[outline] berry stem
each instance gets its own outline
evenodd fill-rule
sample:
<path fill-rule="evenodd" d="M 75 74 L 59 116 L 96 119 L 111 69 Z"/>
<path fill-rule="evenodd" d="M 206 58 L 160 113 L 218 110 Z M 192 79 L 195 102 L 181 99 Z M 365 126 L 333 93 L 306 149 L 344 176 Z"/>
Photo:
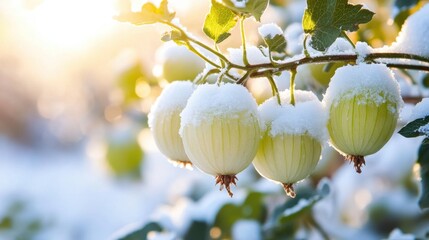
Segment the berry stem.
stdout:
<path fill-rule="evenodd" d="M 344 63 L 356 62 L 358 56 L 355 54 L 326 55 L 310 56 L 307 47 L 308 34 L 304 40 L 304 55 L 300 58 L 294 58 L 290 60 L 286 60 L 280 63 L 276 62 L 272 62 L 260 64 L 248 64 L 247 51 L 245 42 L 244 21 L 245 17 L 240 17 L 240 25 L 243 49 L 243 60 L 245 66 L 233 63 L 221 53 L 198 40 L 190 36 L 180 27 L 171 22 L 165 21 L 160 22 L 180 32 L 184 42 L 189 46 L 191 46 L 192 51 L 200 57 L 218 69 L 222 67 L 220 66 L 206 57 L 191 44 L 194 44 L 206 50 L 217 57 L 228 67 L 253 72 L 249 77 L 262 77 L 267 75 L 265 74 L 272 74 L 287 70 L 295 69 L 301 65 L 313 63 L 346 62 Z M 429 58 L 414 54 L 389 52 L 391 53 L 380 52 L 375 53 L 370 53 L 365 56 L 365 61 L 375 63 L 383 63 L 382 59 L 397 59 L 418 61 L 420 63 L 384 63 L 389 67 L 393 68 L 419 70 L 429 72 Z M 229 74 L 226 75 L 230 77 Z"/>
<path fill-rule="evenodd" d="M 281 101 L 278 89 L 276 84 L 272 76 L 273 75 L 267 75 L 266 78 L 268 79 L 272 89 L 272 95 L 276 97 L 277 101 L 278 104 L 281 105 Z"/>
<path fill-rule="evenodd" d="M 197 84 L 205 83 L 207 78 L 211 75 L 214 74 L 218 73 L 221 71 L 218 69 L 211 69 L 201 76 L 196 78 L 194 81 L 194 85 L 195 84 L 199 85 Z"/>
<path fill-rule="evenodd" d="M 297 74 L 296 68 L 292 68 L 294 69 L 291 69 L 290 86 L 290 104 L 294 106 L 295 104 L 295 98 L 294 94 L 295 84 L 296 73 Z"/>
<path fill-rule="evenodd" d="M 347 32 L 343 31 L 341 32 L 341 36 L 347 40 L 352 46 L 355 50 L 356 46 L 355 45 L 346 33 Z"/>
<path fill-rule="evenodd" d="M 244 26 L 244 22 L 245 18 L 246 17 L 242 16 L 240 18 L 240 29 L 242 45 L 243 53 L 243 62 L 245 66 L 248 66 L 249 64 L 247 56 L 246 41 L 245 31 Z"/>
<path fill-rule="evenodd" d="M 190 51 L 191 51 L 206 62 L 213 66 L 217 68 L 220 68 L 221 66 L 215 63 L 206 57 L 198 51 L 188 42 L 187 41 L 187 46 Z"/>
<path fill-rule="evenodd" d="M 309 58 L 311 57 L 308 51 L 307 46 L 307 41 L 309 36 L 310 35 L 306 34 L 303 41 L 303 48 L 305 57 Z"/>

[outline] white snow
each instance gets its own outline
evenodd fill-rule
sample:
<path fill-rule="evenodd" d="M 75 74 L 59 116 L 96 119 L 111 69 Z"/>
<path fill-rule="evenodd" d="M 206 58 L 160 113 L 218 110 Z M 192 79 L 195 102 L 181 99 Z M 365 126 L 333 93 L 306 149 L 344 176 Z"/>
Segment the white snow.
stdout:
<path fill-rule="evenodd" d="M 287 52 L 293 55 L 299 54 L 302 53 L 303 49 L 304 31 L 303 33 L 302 24 L 300 23 L 291 23 L 286 29 L 284 34 L 288 44 L 287 45 Z"/>
<path fill-rule="evenodd" d="M 258 29 L 258 33 L 259 31 L 260 35 L 264 37 L 264 38 L 269 37 L 273 37 L 277 35 L 283 35 L 283 31 L 282 30 L 277 24 L 273 23 L 262 24 Z"/>
<path fill-rule="evenodd" d="M 419 132 L 424 134 L 428 136 L 429 136 L 429 124 L 425 124 L 427 125 L 421 126 L 418 130 Z"/>
<path fill-rule="evenodd" d="M 327 119 L 327 114 L 318 98 L 312 92 L 297 90 L 295 92 L 295 106 L 290 104 L 290 93 L 289 89 L 284 91 L 280 92 L 280 96 L 282 105 L 278 105 L 277 98 L 273 97 L 264 102 L 258 109 L 261 116 L 261 129 L 269 131 L 270 136 L 274 137 L 285 133 L 295 135 L 307 134 L 313 137 L 322 143 L 327 139 L 326 123 Z"/>
<path fill-rule="evenodd" d="M 372 48 L 365 42 L 360 42 L 360 41 L 356 43 L 356 49 L 357 59 L 356 63 L 363 63 L 367 55 L 371 53 L 372 52 Z"/>
<path fill-rule="evenodd" d="M 246 3 L 250 0 L 231 0 L 231 1 L 234 5 L 236 8 L 244 8 L 246 7 Z"/>
<path fill-rule="evenodd" d="M 427 4 L 407 19 L 402 27 L 401 31 L 398 35 L 396 40 L 388 49 L 389 51 L 406 53 L 415 54 L 427 57 L 429 57 L 429 44 L 427 44 L 427 40 L 429 37 L 429 4 Z"/>
<path fill-rule="evenodd" d="M 337 38 L 334 42 L 327 50 L 325 54 L 335 55 L 346 54 L 353 54 L 354 52 L 353 46 L 347 40 L 343 38 Z"/>
<path fill-rule="evenodd" d="M 279 76 L 275 75 L 273 77 L 276 85 L 279 91 L 282 91 L 289 88 L 290 84 L 290 72 L 288 71 L 282 71 L 280 75 Z"/>
<path fill-rule="evenodd" d="M 154 121 L 156 121 L 155 116 L 159 115 L 159 113 L 171 113 L 178 110 L 182 110 L 186 105 L 188 99 L 191 95 L 195 89 L 193 83 L 189 81 L 174 81 L 165 87 L 161 94 L 152 106 L 151 110 L 148 116 L 148 124 L 150 128 L 154 125 Z"/>
<path fill-rule="evenodd" d="M 358 95 L 364 95 L 365 98 L 378 105 L 382 104 L 388 101 L 391 103 L 397 103 L 397 106 L 389 106 L 389 110 L 392 112 L 396 112 L 398 108 L 402 107 L 403 103 L 402 99 L 400 95 L 399 85 L 395 79 L 392 71 L 383 64 L 366 64 L 362 63 L 357 65 L 348 65 L 337 69 L 329 84 L 329 86 L 324 97 L 323 101 L 326 107 L 330 108 L 331 104 L 337 104 L 340 99 L 348 99 Z M 366 104 L 363 99 L 361 104 Z"/>
<path fill-rule="evenodd" d="M 429 98 L 423 98 L 422 101 L 417 104 L 416 105 L 412 111 L 412 113 L 409 119 L 410 122 L 415 120 L 418 119 L 423 118 L 427 116 L 429 116 Z"/>
<path fill-rule="evenodd" d="M 227 83 L 219 86 L 215 84 L 209 84 L 199 85 L 189 99 L 187 104 L 181 114 L 181 127 L 180 132 L 182 132 L 183 127 L 190 124 L 197 125 L 204 121 L 212 121 L 218 118 L 228 117 L 229 118 L 240 118 L 239 114 L 243 114 L 246 116 L 254 116 L 258 118 L 257 105 L 255 100 L 245 87 L 241 85 Z"/>
<path fill-rule="evenodd" d="M 258 64 L 270 63 L 270 62 L 269 58 L 265 55 L 263 53 L 258 47 L 251 45 L 246 44 L 246 49 L 247 57 L 249 64 L 255 65 Z M 230 61 L 235 64 L 239 65 L 244 66 L 243 57 L 243 52 L 242 48 L 228 48 L 229 56 Z"/>
<path fill-rule="evenodd" d="M 416 238 L 415 236 L 411 234 L 407 234 L 403 233 L 400 229 L 396 228 L 389 234 L 388 240 L 415 240 Z"/>

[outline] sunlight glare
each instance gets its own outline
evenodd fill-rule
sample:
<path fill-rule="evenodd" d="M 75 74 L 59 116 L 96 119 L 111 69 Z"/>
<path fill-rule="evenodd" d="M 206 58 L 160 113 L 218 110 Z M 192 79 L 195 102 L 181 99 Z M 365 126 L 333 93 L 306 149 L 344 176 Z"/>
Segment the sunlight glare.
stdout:
<path fill-rule="evenodd" d="M 113 2 L 104 0 L 45 0 L 40 6 L 33 10 L 31 18 L 31 23 L 36 31 L 37 37 L 46 43 L 56 47 L 72 49 L 78 48 L 95 39 L 104 33 L 114 21 L 112 17 L 115 13 Z"/>

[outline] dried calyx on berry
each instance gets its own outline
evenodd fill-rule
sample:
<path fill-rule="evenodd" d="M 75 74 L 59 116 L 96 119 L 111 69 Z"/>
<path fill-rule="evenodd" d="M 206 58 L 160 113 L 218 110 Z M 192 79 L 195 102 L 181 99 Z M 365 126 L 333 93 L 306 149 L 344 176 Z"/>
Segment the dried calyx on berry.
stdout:
<path fill-rule="evenodd" d="M 392 71 L 382 64 L 366 64 L 362 63 L 357 65 L 349 65 L 338 69 L 331 81 L 323 100 L 326 107 L 329 111 L 328 129 L 330 137 L 330 142 L 332 146 L 345 156 L 346 159 L 354 163 L 355 170 L 361 174 L 361 168 L 365 163 L 364 156 L 372 154 L 381 149 L 391 137 L 396 127 L 400 109 L 403 104 L 400 94 L 399 86 L 393 75 Z"/>

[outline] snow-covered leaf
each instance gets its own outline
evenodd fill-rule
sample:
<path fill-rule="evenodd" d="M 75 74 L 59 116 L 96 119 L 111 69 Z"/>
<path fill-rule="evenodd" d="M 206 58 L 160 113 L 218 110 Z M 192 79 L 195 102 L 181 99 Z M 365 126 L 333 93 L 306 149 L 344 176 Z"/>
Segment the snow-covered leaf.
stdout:
<path fill-rule="evenodd" d="M 217 43 L 219 43 L 223 41 L 231 35 L 229 32 L 237 23 L 237 17 L 235 13 L 229 8 L 221 4 L 214 0 L 212 0 L 211 8 L 209 13 L 205 19 L 203 30 L 206 35 L 212 39 Z"/>
<path fill-rule="evenodd" d="M 399 133 L 400 134 L 405 137 L 410 138 L 422 136 L 426 135 L 428 134 L 423 131 L 420 131 L 421 128 L 426 125 L 429 124 L 429 116 L 425 116 L 427 117 L 417 119 L 409 123 L 400 130 Z"/>
<path fill-rule="evenodd" d="M 271 52 L 283 53 L 286 51 L 287 43 L 284 35 L 283 32 L 280 27 L 275 24 L 264 24 L 266 25 L 262 25 L 259 29 L 259 32 L 264 41 Z"/>
<path fill-rule="evenodd" d="M 363 5 L 355 5 L 349 4 L 347 0 L 307 0 L 307 8 L 304 13 L 303 22 L 303 28 L 305 33 L 311 34 L 311 46 L 319 51 L 324 51 L 340 36 L 342 31 L 354 31 L 358 30 L 358 25 L 369 22 L 374 14 L 374 13 L 366 9 L 363 9 Z"/>

